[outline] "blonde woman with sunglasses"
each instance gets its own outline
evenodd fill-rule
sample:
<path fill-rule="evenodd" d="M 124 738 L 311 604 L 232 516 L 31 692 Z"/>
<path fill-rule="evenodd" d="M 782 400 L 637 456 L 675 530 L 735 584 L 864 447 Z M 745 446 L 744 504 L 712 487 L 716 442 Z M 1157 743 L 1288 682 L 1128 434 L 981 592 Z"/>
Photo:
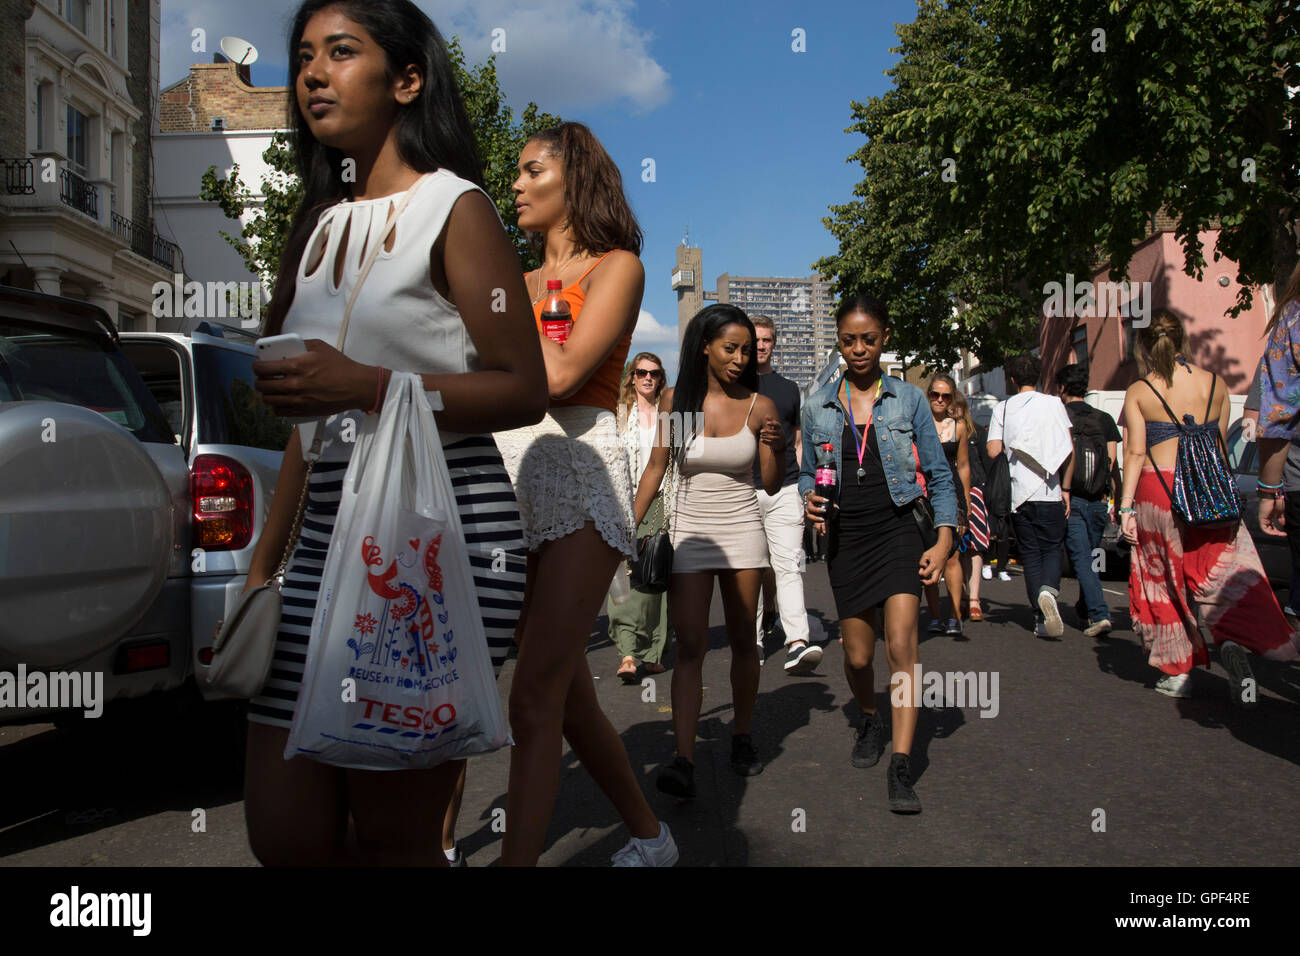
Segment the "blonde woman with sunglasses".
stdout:
<path fill-rule="evenodd" d="M 617 675 L 625 684 L 638 684 L 638 665 L 648 674 L 659 674 L 665 670 L 662 660 L 673 634 L 668 612 L 668 593 L 652 594 L 631 590 L 628 598 L 616 604 L 611 596 L 608 603 L 609 637 L 623 655 Z M 657 355 L 642 351 L 628 364 L 620 388 L 617 412 L 619 431 L 628 452 L 630 486 L 635 489 L 649 461 L 658 429 L 659 398 L 666 384 L 663 364 Z M 665 518 L 662 489 L 652 503 L 649 511 L 636 530 L 637 540 L 656 534 L 661 530 Z M 628 565 L 619 566 L 615 574 L 628 575 Z"/>
<path fill-rule="evenodd" d="M 955 537 L 959 543 L 967 531 L 971 481 L 968 448 L 969 430 L 966 422 L 954 416 L 953 411 L 957 389 L 952 377 L 941 373 L 932 378 L 927 389 L 930 408 L 945 456 L 950 464 L 957 493 L 957 525 Z M 938 583 L 925 585 L 925 593 L 931 619 L 928 629 L 930 635 L 962 636 L 961 610 L 964 576 L 960 549 L 955 549 L 945 562 L 943 576 L 949 599 L 951 612 L 945 624 L 941 614 Z"/>

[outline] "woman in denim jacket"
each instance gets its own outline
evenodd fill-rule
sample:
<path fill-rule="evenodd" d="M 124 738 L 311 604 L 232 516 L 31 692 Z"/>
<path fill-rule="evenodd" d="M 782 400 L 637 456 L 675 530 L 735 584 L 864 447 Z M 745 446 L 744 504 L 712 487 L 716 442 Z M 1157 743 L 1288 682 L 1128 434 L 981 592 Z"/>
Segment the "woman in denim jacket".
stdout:
<path fill-rule="evenodd" d="M 942 449 L 930 409 L 920 388 L 883 374 L 878 361 L 890 337 L 886 306 L 865 295 L 847 299 L 836 313 L 837 341 L 846 365 L 844 373 L 812 396 L 804 407 L 802 425 L 804 447 L 799 489 L 818 534 L 829 532 L 827 555 L 829 576 L 836 602 L 849 685 L 864 715 L 852 755 L 853 765 L 864 769 L 877 763 L 883 751 L 883 724 L 875 708 L 873 658 L 877 632 L 876 607 L 883 608 L 883 632 L 890 669 L 893 754 L 886 780 L 891 811 L 918 814 L 922 807 L 912 787 L 909 754 L 916 726 L 919 695 L 918 623 L 921 585 L 937 583 L 954 539 L 958 505 L 951 471 Z M 917 479 L 917 459 L 926 479 L 939 539 L 935 546 L 925 551 L 913 509 L 924 492 Z M 830 501 L 815 494 L 816 470 L 827 457 L 836 464 L 839 479 Z"/>

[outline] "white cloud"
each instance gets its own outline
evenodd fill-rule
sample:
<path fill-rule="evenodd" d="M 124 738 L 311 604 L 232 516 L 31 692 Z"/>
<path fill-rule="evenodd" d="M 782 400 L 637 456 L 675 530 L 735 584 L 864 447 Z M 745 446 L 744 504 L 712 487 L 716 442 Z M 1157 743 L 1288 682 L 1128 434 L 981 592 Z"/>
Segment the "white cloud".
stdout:
<path fill-rule="evenodd" d="M 629 357 L 643 351 L 651 352 L 659 356 L 665 367 L 666 379 L 669 384 L 675 381 L 677 373 L 679 353 L 677 330 L 675 326 L 666 326 L 658 323 L 650 312 L 642 309 L 639 314 L 629 351 Z"/>
<path fill-rule="evenodd" d="M 633 340 L 648 346 L 666 344 L 676 346 L 678 339 L 676 326 L 670 327 L 659 324 L 652 314 L 646 310 L 641 309 L 635 326 Z"/>
<path fill-rule="evenodd" d="M 445 18 L 449 25 L 438 29 L 458 34 L 470 62 L 482 62 L 492 53 L 493 30 L 504 30 L 505 51 L 496 53 L 496 65 L 501 84 L 512 104 L 519 106 L 534 100 L 544 111 L 559 112 L 614 103 L 629 103 L 635 112 L 647 112 L 667 102 L 671 95 L 670 76 L 648 51 L 654 35 L 637 27 L 632 19 L 635 4 L 626 0 L 456 0 L 440 4 L 431 14 Z"/>
<path fill-rule="evenodd" d="M 445 36 L 458 35 L 470 65 L 483 62 L 492 54 L 493 30 L 504 29 L 505 50 L 495 54 L 499 80 L 509 102 L 517 109 L 532 100 L 547 111 L 560 113 L 622 103 L 641 114 L 664 104 L 671 96 L 670 76 L 648 51 L 654 36 L 633 23 L 634 3 L 625 0 L 417 0 Z M 162 16 L 161 77 L 163 87 L 184 77 L 192 63 L 210 63 L 222 35 L 236 35 L 255 44 L 268 71 L 254 72 L 257 85 L 277 85 L 286 82 L 287 31 L 297 4 L 291 0 L 226 0 L 221 5 L 208 0 L 166 0 Z M 206 51 L 192 51 L 192 29 L 206 30 Z"/>

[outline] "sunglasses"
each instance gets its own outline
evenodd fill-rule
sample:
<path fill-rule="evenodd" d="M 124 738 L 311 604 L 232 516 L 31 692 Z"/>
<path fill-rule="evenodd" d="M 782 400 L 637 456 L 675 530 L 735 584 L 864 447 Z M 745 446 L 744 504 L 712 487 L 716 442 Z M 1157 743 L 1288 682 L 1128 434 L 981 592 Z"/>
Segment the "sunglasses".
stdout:
<path fill-rule="evenodd" d="M 663 372 L 659 370 L 641 369 L 639 368 L 632 371 L 635 378 L 640 379 L 648 376 L 655 379 L 662 378 Z"/>
<path fill-rule="evenodd" d="M 936 401 L 941 400 L 946 402 L 950 400 L 952 396 L 951 393 L 930 390 L 929 395 L 930 399 Z"/>

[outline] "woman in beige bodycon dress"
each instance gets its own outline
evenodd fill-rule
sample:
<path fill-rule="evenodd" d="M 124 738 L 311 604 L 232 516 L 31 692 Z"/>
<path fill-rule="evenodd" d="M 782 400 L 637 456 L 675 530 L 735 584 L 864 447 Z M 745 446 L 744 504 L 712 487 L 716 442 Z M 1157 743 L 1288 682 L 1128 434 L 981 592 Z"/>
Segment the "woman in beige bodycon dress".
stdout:
<path fill-rule="evenodd" d="M 758 394 L 754 327 L 744 312 L 734 306 L 717 304 L 700 311 L 691 321 L 684 336 L 677 386 L 661 395 L 661 421 L 659 437 L 636 493 L 635 514 L 638 523 L 649 509 L 671 460 L 674 486 L 669 517 L 674 554 L 670 607 L 678 645 L 672 684 L 672 707 L 677 756 L 658 776 L 657 787 L 665 793 L 688 799 L 695 795 L 693 764 L 695 735 L 702 704 L 702 664 L 707 645 L 709 611 L 716 576 L 723 597 L 729 645 L 732 651 L 731 680 L 735 712 L 731 756 L 732 770 L 747 777 L 764 769 L 750 741 L 749 729 L 757 694 L 760 665 L 753 633 L 762 570 L 768 566 L 768 552 L 752 476 L 754 456 L 758 454 L 765 490 L 775 495 L 783 477 L 784 437 L 773 401 Z"/>

